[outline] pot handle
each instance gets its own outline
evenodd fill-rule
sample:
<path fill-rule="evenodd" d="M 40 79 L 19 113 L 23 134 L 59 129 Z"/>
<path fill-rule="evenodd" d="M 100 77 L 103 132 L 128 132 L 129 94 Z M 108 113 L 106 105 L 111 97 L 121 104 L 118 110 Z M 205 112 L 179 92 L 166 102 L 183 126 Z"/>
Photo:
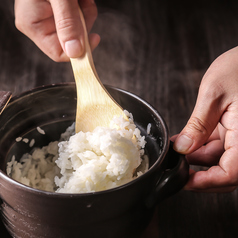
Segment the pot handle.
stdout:
<path fill-rule="evenodd" d="M 5 108 L 12 96 L 12 93 L 8 91 L 0 91 L 0 116 L 2 112 Z"/>
<path fill-rule="evenodd" d="M 165 162 L 166 163 L 164 167 L 162 175 L 157 179 L 157 182 L 153 191 L 149 196 L 147 199 L 146 203 L 147 207 L 152 207 L 166 198 L 176 193 L 184 187 L 188 180 L 189 176 L 189 166 L 187 161 L 184 155 L 177 153 L 173 148 L 173 142 L 170 141 L 170 144 L 169 149 L 166 155 Z"/>

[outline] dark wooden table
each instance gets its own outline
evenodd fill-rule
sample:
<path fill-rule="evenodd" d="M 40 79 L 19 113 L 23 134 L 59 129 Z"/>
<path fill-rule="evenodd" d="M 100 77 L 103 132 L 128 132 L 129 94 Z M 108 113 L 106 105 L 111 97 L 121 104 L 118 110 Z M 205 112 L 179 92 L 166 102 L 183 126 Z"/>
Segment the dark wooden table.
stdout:
<path fill-rule="evenodd" d="M 102 39 L 100 45 L 93 53 L 96 67 L 100 77 L 104 84 L 112 85 L 133 92 L 146 100 L 159 110 L 167 122 L 171 135 L 177 133 L 182 129 L 190 115 L 195 103 L 198 89 L 202 76 L 213 60 L 222 53 L 238 45 L 238 0 L 179 1 L 173 0 L 97 0 L 99 15 L 94 27 L 94 31 L 100 34 Z M 142 238 L 185 238 L 189 237 L 198 238 L 233 238 L 238 237 L 238 190 L 232 193 L 224 194 L 207 194 L 182 191 L 167 199 L 158 205 L 153 219 Z M 14 95 L 40 85 L 72 81 L 73 79 L 70 63 L 55 63 L 48 58 L 27 38 L 14 28 L 13 0 L 0 1 L 0 90 L 12 91 Z M 1 223 L 0 228 L 0 238 L 10 237 Z"/>

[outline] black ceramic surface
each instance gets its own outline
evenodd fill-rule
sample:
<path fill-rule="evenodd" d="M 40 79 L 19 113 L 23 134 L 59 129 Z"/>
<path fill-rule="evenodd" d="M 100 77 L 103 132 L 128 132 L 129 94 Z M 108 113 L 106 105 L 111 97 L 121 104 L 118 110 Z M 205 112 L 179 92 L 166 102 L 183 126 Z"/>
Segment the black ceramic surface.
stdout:
<path fill-rule="evenodd" d="M 75 84 L 61 84 L 59 85 L 48 86 L 33 90 L 13 99 L 6 108 L 0 118 L 0 170 L 0 194 L 2 201 L 2 213 L 3 221 L 10 233 L 15 237 L 102 237 L 115 238 L 120 237 L 130 238 L 139 236 L 150 220 L 155 206 L 158 202 L 181 189 L 187 181 L 188 175 L 188 166 L 184 158 L 169 149 L 169 137 L 166 125 L 161 116 L 148 104 L 134 95 L 119 89 L 107 87 L 108 91 L 122 107 L 133 114 L 135 122 L 147 139 L 146 151 L 149 157 L 150 168 L 148 172 L 130 183 L 111 190 L 86 194 L 65 194 L 51 193 L 37 190 L 18 183 L 8 177 L 5 172 L 6 164 L 14 153 L 19 160 L 20 155 L 30 150 L 27 146 L 17 146 L 15 140 L 18 136 L 26 136 L 30 139 L 35 138 L 37 146 L 47 145 L 51 140 L 58 140 L 59 136 L 73 121 L 75 117 L 76 99 Z M 38 125 L 47 133 L 41 136 L 35 129 Z M 152 123 L 151 134 L 147 135 L 146 130 L 148 123 Z"/>

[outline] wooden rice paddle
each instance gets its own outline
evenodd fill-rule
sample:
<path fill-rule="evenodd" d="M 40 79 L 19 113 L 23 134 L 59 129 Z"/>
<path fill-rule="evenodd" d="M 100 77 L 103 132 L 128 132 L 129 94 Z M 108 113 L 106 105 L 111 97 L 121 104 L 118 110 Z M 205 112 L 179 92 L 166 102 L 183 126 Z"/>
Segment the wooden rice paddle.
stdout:
<path fill-rule="evenodd" d="M 74 74 L 76 84 L 77 92 L 77 100 L 76 123 L 76 132 L 83 131 L 83 132 L 92 131 L 98 126 L 104 126 L 108 127 L 110 123 L 114 116 L 118 116 L 122 115 L 126 117 L 122 109 L 114 100 L 106 90 L 100 80 L 95 69 L 95 68 L 89 43 L 84 17 L 81 10 L 79 8 L 82 23 L 84 31 L 85 49 L 84 55 L 79 58 L 71 58 L 71 62 Z"/>

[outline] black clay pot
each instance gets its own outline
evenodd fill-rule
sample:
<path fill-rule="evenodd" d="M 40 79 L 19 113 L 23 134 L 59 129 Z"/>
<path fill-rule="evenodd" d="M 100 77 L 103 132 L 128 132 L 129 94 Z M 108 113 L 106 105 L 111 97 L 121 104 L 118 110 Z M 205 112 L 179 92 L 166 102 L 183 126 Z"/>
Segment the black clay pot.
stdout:
<path fill-rule="evenodd" d="M 108 91 L 122 107 L 132 113 L 136 124 L 145 136 L 147 141 L 146 152 L 149 157 L 149 170 L 143 175 L 131 182 L 117 188 L 105 191 L 85 194 L 65 194 L 53 193 L 37 190 L 19 183 L 10 178 L 6 174 L 6 165 L 13 154 L 19 159 L 23 153 L 29 152 L 29 146 L 23 142 L 16 143 L 15 138 L 20 137 L 34 138 L 36 142 L 35 146 L 47 145 L 51 141 L 58 140 L 60 135 L 75 120 L 76 98 L 75 83 L 48 86 L 35 89 L 12 99 L 6 107 L 0 116 L 0 183 L 1 211 L 4 224 L 13 237 L 27 237 L 32 238 L 47 237 L 58 238 L 62 237 L 69 238 L 79 237 L 86 238 L 128 238 L 138 238 L 151 219 L 154 208 L 158 202 L 179 191 L 185 184 L 188 178 L 188 165 L 184 157 L 176 153 L 172 149 L 166 124 L 159 113 L 139 97 L 125 91 L 107 86 Z M 36 132 L 37 125 L 46 131 L 45 135 Z M 148 136 L 146 130 L 148 123 L 152 123 L 151 132 Z"/>

